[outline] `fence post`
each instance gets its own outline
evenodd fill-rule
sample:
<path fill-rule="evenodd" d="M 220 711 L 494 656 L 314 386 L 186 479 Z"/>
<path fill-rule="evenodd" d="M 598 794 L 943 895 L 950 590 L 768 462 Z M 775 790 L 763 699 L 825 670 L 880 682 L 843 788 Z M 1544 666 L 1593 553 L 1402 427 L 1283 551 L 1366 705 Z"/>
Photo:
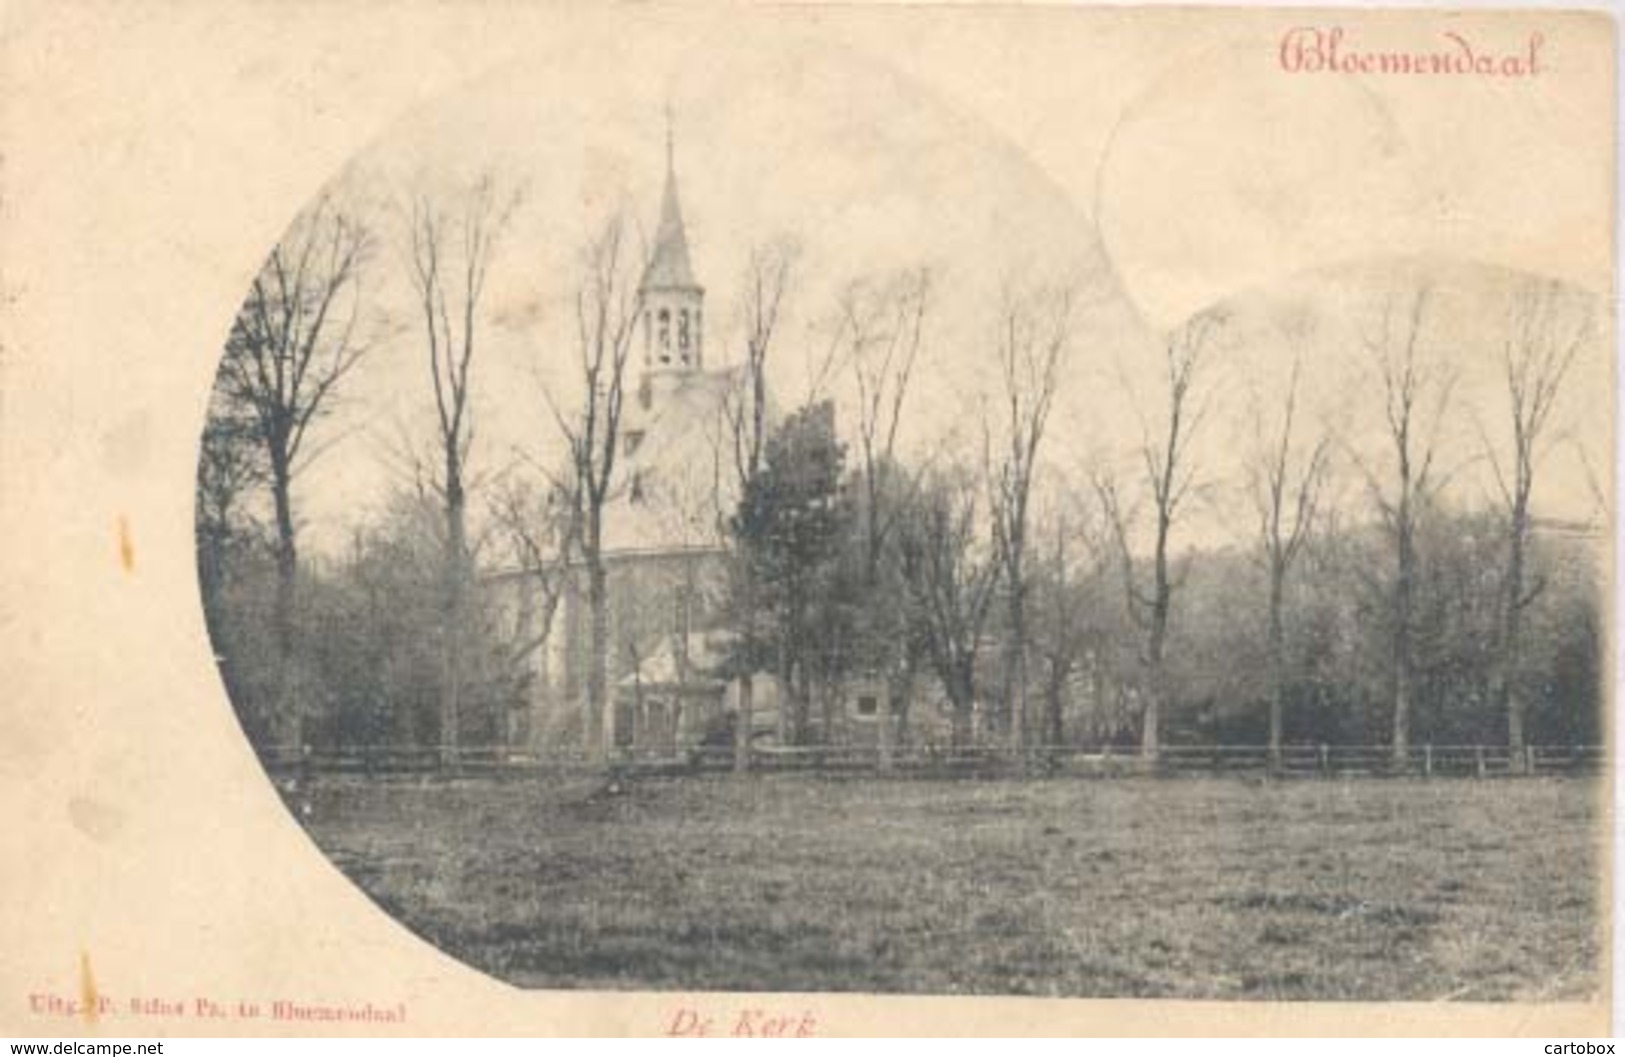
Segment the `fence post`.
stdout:
<path fill-rule="evenodd" d="M 1319 746 L 1319 758 L 1320 770 L 1323 776 L 1330 776 L 1329 753 L 1329 746 L 1322 742 Z"/>
<path fill-rule="evenodd" d="M 1486 762 L 1484 748 L 1482 745 L 1475 745 L 1475 761 L 1476 777 L 1481 779 L 1486 776 Z"/>
<path fill-rule="evenodd" d="M 1433 748 L 1430 742 L 1424 744 L 1424 776 L 1431 779 L 1433 772 Z"/>
<path fill-rule="evenodd" d="M 1529 776 L 1535 776 L 1537 772 L 1537 748 L 1533 745 L 1529 745 L 1525 747 L 1525 774 Z"/>

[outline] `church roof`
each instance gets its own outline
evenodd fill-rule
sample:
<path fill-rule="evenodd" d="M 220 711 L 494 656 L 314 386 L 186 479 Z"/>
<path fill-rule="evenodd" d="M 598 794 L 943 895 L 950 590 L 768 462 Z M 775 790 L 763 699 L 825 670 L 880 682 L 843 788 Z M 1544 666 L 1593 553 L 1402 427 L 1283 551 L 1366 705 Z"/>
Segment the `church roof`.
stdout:
<path fill-rule="evenodd" d="M 659 221 L 652 254 L 641 284 L 641 290 L 662 289 L 698 289 L 693 273 L 678 193 L 674 167 L 669 160 Z"/>
<path fill-rule="evenodd" d="M 678 661 L 671 637 L 663 637 L 656 651 L 617 683 L 618 687 L 625 690 L 673 688 L 677 687 L 700 688 L 721 687 L 716 675 L 726 659 L 726 642 L 731 636 L 725 632 L 702 632 L 688 634 L 686 666 Z"/>

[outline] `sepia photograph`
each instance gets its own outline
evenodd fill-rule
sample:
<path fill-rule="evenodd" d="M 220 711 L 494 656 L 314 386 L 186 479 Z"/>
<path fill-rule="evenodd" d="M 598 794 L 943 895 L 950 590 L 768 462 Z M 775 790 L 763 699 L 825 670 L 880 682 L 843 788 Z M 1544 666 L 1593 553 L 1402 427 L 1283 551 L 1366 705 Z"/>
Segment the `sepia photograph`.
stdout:
<path fill-rule="evenodd" d="M 1329 1000 L 1592 999 L 1602 984 L 1600 870 L 1610 405 L 1605 301 L 1577 284 L 1469 259 L 1403 255 L 1357 259 L 1229 294 L 1164 327 L 1126 292 L 1104 234 L 1025 159 L 885 67 L 828 49 L 800 47 L 681 63 L 663 82 L 605 87 L 588 122 L 514 72 L 435 105 L 367 148 L 306 207 L 267 255 L 225 339 L 197 469 L 198 575 L 219 670 L 245 734 L 291 814 L 339 869 L 407 929 L 474 968 L 521 987 Z M 1158 128 L 1122 127 L 1125 169 Z"/>
<path fill-rule="evenodd" d="M 1594 1037 L 1611 1029 L 1615 834 L 1616 25 L 1604 12 L 1047 5 L 370 3 L 16 4 L 0 24 L 0 608 L 8 736 L 0 741 L 0 1031 L 51 1036 L 1077 1035 Z"/>

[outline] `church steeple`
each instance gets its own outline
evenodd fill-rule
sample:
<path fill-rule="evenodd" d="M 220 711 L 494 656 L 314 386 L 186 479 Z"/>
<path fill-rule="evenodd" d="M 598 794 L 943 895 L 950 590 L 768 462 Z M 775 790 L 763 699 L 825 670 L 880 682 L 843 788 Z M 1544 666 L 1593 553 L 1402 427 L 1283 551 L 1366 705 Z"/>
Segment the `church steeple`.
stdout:
<path fill-rule="evenodd" d="M 640 284 L 645 344 L 644 367 L 646 372 L 701 370 L 703 366 L 703 288 L 695 281 L 679 197 L 671 113 L 667 107 L 666 170 L 659 217 L 652 252 Z"/>
<path fill-rule="evenodd" d="M 652 254 L 640 288 L 645 293 L 657 290 L 698 290 L 692 271 L 685 228 L 681 210 L 675 166 L 674 135 L 671 110 L 668 104 L 666 115 L 666 171 L 659 218 Z"/>
<path fill-rule="evenodd" d="M 668 168 L 652 256 L 642 282 L 642 289 L 646 292 L 659 289 L 697 289 L 693 274 L 674 170 Z"/>

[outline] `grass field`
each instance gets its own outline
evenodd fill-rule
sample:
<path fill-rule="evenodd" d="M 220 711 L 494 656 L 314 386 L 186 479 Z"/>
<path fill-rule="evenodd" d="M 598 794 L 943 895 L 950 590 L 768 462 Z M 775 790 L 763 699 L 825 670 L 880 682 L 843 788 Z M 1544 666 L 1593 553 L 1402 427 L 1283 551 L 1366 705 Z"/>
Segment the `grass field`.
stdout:
<path fill-rule="evenodd" d="M 1575 999 L 1593 994 L 1599 970 L 1599 786 L 1586 780 L 1308 781 L 1266 784 L 1237 780 L 874 781 L 784 775 L 643 780 L 607 795 L 586 778 L 459 781 L 319 779 L 310 791 L 310 832 L 344 871 L 409 928 L 466 962 L 520 986 L 710 990 L 826 990 L 1258 999 Z"/>

